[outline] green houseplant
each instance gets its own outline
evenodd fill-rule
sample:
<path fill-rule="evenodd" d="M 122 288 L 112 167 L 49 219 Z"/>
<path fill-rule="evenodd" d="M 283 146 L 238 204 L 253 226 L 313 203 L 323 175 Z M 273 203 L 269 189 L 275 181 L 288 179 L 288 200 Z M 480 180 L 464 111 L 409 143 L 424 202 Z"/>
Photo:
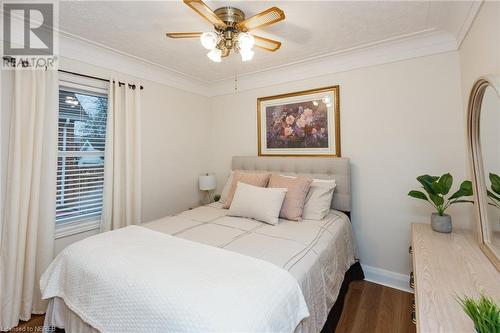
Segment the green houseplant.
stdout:
<path fill-rule="evenodd" d="M 497 176 L 499 175 L 493 173 L 489 173 L 489 177 L 491 184 L 491 191 L 487 189 L 487 194 L 490 200 L 489 204 L 499 209 L 500 209 L 500 176 Z"/>
<path fill-rule="evenodd" d="M 451 216 L 445 213 L 446 209 L 454 204 L 467 202 L 471 203 L 474 201 L 462 199 L 464 197 L 470 196 L 473 194 L 471 181 L 466 180 L 461 183 L 459 189 L 447 198 L 453 184 L 453 178 L 449 172 L 440 176 L 421 175 L 415 179 L 422 185 L 422 188 L 425 192 L 417 190 L 413 190 L 408 193 L 409 196 L 426 201 L 432 205 L 437 210 L 431 216 L 431 225 L 434 231 L 450 233 L 451 232 L 452 226 Z"/>
<path fill-rule="evenodd" d="M 464 311 L 471 319 L 473 321 L 476 332 L 481 333 L 500 333 L 500 309 L 493 299 L 482 295 L 477 300 L 466 296 L 464 297 L 456 297 L 459 303 Z"/>

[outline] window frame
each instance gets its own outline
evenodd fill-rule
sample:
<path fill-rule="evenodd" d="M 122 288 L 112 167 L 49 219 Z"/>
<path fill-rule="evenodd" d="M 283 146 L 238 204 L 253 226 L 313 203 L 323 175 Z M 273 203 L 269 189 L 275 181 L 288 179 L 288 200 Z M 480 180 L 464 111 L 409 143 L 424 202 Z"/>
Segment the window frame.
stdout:
<path fill-rule="evenodd" d="M 59 75 L 59 81 L 58 94 L 62 90 L 71 92 L 101 96 L 108 98 L 109 86 L 109 82 L 102 81 L 98 80 L 60 72 Z M 94 219 L 66 222 L 68 223 L 57 224 L 54 218 L 55 230 L 55 239 L 67 237 L 79 233 L 100 229 L 102 223 L 100 218 L 98 219 Z M 58 150 L 58 157 L 60 156 L 60 152 Z M 58 114 L 59 112 L 59 103 L 58 105 Z"/>

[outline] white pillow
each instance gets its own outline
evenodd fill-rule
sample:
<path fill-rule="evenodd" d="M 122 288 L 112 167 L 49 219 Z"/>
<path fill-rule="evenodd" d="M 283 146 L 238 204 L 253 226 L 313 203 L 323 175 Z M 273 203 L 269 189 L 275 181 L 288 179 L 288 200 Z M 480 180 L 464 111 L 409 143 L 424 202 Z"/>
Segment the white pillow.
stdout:
<path fill-rule="evenodd" d="M 234 172 L 232 170 L 223 188 L 219 202 L 224 203 L 227 199 L 228 194 L 230 190 L 233 178 Z"/>
<path fill-rule="evenodd" d="M 237 186 L 229 211 L 229 215 L 243 217 L 251 218 L 274 225 L 278 224 L 281 207 L 285 197 L 287 190 L 286 188 L 269 188 L 259 187 L 239 182 L 238 181 Z"/>
<path fill-rule="evenodd" d="M 328 213 L 330 209 L 334 191 L 336 184 L 335 180 L 330 180 L 314 179 L 311 185 L 304 204 L 302 215 L 302 219 L 320 220 L 324 218 Z"/>

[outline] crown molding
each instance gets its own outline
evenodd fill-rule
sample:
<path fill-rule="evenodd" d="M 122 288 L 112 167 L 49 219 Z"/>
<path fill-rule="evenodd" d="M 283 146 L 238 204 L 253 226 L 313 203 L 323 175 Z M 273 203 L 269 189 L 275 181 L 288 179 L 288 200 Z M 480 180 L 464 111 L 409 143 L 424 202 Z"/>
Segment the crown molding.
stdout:
<path fill-rule="evenodd" d="M 305 63 L 323 59 L 333 56 L 344 54 L 349 54 L 372 47 L 381 45 L 385 45 L 390 42 L 405 40 L 412 37 L 419 36 L 429 33 L 434 32 L 436 29 L 427 29 L 411 33 L 380 40 L 374 42 L 362 44 L 356 46 L 351 48 L 345 49 L 339 51 L 329 52 L 305 58 L 292 62 L 280 65 L 263 68 L 256 71 L 251 72 L 241 73 L 240 76 L 245 76 L 282 68 L 299 65 Z M 234 78 L 232 76 L 228 76 L 228 77 L 212 81 L 212 83 L 222 82 L 227 80 L 231 80 Z"/>
<path fill-rule="evenodd" d="M 158 64 L 106 46 L 59 30 L 59 54 L 61 57 L 79 61 L 107 69 L 119 73 L 127 74 L 135 77 L 160 83 L 175 88 L 183 90 L 204 96 L 209 96 L 209 87 L 208 83 L 193 77 Z"/>
<path fill-rule="evenodd" d="M 57 34 L 55 41 L 55 46 L 56 54 L 64 59 L 70 59 L 104 68 L 115 72 L 132 75 L 140 78 L 153 81 L 200 95 L 207 96 L 208 83 L 193 76 L 180 72 L 159 64 L 130 54 L 110 47 L 100 43 L 83 38 L 60 29 L 57 20 L 54 27 L 48 27 L 42 23 L 42 27 L 53 29 Z M 14 13 L 10 13 L 12 18 L 25 22 L 25 16 Z M 59 18 L 58 6 L 55 6 L 55 19 Z M 24 46 L 16 43 L 14 43 L 20 47 Z"/>
<path fill-rule="evenodd" d="M 344 52 L 319 57 L 305 61 L 276 68 L 249 74 L 243 74 L 238 77 L 238 92 L 315 77 L 383 64 L 450 51 L 457 51 L 457 41 L 451 33 L 443 31 L 432 31 L 394 40 L 382 42 Z M 234 82 L 231 78 L 210 84 L 209 96 L 216 96 L 234 93 Z"/>
<path fill-rule="evenodd" d="M 238 78 L 238 92 L 294 81 L 399 61 L 446 52 L 457 50 L 471 26 L 481 6 L 482 1 L 474 1 L 471 5 L 463 25 L 457 35 L 444 31 L 425 30 L 415 33 L 360 46 L 339 52 L 331 53 L 301 60 L 296 62 L 270 68 L 265 68 L 256 72 L 240 74 Z M 59 30 L 59 50 L 62 57 L 76 60 L 94 65 L 117 72 L 160 83 L 172 87 L 208 97 L 224 95 L 234 93 L 234 79 L 230 78 L 209 82 L 164 66 L 83 38 Z"/>
<path fill-rule="evenodd" d="M 483 0 L 478 0 L 480 1 L 473 1 L 466 16 L 463 24 L 459 31 L 458 31 L 456 39 L 457 39 L 457 48 L 460 48 L 461 45 L 472 25 L 476 16 L 477 16 L 483 2 Z"/>

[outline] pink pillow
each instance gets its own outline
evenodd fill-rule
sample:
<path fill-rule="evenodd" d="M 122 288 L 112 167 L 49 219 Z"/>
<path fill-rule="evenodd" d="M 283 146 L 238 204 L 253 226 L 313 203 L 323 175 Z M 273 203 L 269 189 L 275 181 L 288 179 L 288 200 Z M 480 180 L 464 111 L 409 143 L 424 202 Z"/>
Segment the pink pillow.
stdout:
<path fill-rule="evenodd" d="M 230 208 L 238 182 L 244 183 L 255 186 L 262 187 L 266 187 L 270 177 L 271 173 L 254 173 L 235 171 L 233 177 L 231 187 L 227 195 L 227 199 L 224 203 L 223 208 Z"/>
<path fill-rule="evenodd" d="M 269 181 L 268 187 L 273 188 L 287 188 L 288 190 L 284 199 L 280 213 L 280 217 L 285 219 L 297 221 L 301 219 L 303 209 L 306 197 L 313 179 L 309 177 L 286 177 L 275 174 L 273 174 Z"/>

